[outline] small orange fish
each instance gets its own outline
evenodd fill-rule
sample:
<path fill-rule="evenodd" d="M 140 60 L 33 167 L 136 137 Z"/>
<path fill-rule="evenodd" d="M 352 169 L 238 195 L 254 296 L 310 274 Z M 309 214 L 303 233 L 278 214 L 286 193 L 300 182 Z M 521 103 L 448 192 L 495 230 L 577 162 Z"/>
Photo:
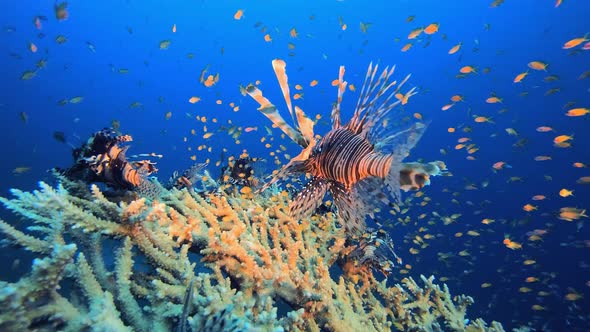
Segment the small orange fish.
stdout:
<path fill-rule="evenodd" d="M 318 83 L 318 81 L 316 80 L 312 80 L 309 85 L 311 86 L 309 87 L 313 87 L 317 85 Z"/>
<path fill-rule="evenodd" d="M 560 6 L 562 4 L 562 0 L 556 0 L 554 7 L 556 8 Z"/>
<path fill-rule="evenodd" d="M 174 24 L 172 28 L 172 32 L 175 33 L 176 33 L 177 29 L 176 24 Z"/>
<path fill-rule="evenodd" d="M 494 122 L 490 120 L 492 119 L 487 117 L 482 116 L 478 116 L 474 118 L 474 121 L 478 123 L 482 123 L 487 122 L 492 123 Z"/>
<path fill-rule="evenodd" d="M 570 49 L 580 45 L 581 44 L 589 40 L 588 38 L 587 40 L 587 35 L 586 35 L 583 37 L 575 38 L 565 43 L 562 48 L 565 49 Z"/>
<path fill-rule="evenodd" d="M 293 38 L 297 38 L 298 36 L 298 34 L 295 28 L 292 28 L 290 31 L 290 37 Z"/>
<path fill-rule="evenodd" d="M 535 129 L 537 130 L 535 131 L 540 132 L 548 132 L 553 131 L 555 130 L 551 127 L 547 126 L 541 126 Z"/>
<path fill-rule="evenodd" d="M 573 165 L 574 167 L 579 168 L 587 168 L 588 166 L 583 163 L 579 162 L 574 162 Z"/>
<path fill-rule="evenodd" d="M 450 126 L 447 130 L 448 133 L 453 133 L 457 130 L 455 128 L 451 127 Z"/>
<path fill-rule="evenodd" d="M 586 108 L 576 108 L 569 110 L 566 114 L 567 116 L 574 117 L 582 116 L 586 115 L 590 113 L 590 109 Z"/>
<path fill-rule="evenodd" d="M 535 70 L 541 70 L 546 71 L 548 64 L 540 61 L 533 61 L 528 63 L 528 67 Z"/>
<path fill-rule="evenodd" d="M 412 43 L 408 43 L 402 47 L 401 51 L 404 52 L 408 51 L 412 46 Z"/>
<path fill-rule="evenodd" d="M 494 96 L 488 98 L 487 97 L 486 102 L 491 104 L 496 103 L 501 103 L 502 101 L 502 99 L 498 97 Z"/>
<path fill-rule="evenodd" d="M 38 49 L 36 45 L 34 43 L 30 42 L 29 43 L 29 49 L 32 53 L 36 53 Z"/>
<path fill-rule="evenodd" d="M 435 33 L 438 32 L 439 28 L 439 24 L 437 23 L 433 23 L 429 25 L 424 29 L 424 33 L 430 35 Z"/>
<path fill-rule="evenodd" d="M 462 42 L 459 43 L 451 48 L 448 52 L 448 54 L 452 55 L 453 54 L 457 53 L 460 49 L 462 45 Z"/>
<path fill-rule="evenodd" d="M 464 97 L 460 95 L 455 95 L 451 97 L 451 101 L 455 102 L 459 102 L 464 101 Z"/>
<path fill-rule="evenodd" d="M 271 42 L 272 40 L 271 36 L 269 35 L 271 34 L 265 34 L 264 36 L 264 40 L 267 42 Z"/>
<path fill-rule="evenodd" d="M 201 99 L 198 97 L 194 96 L 190 98 L 189 101 L 190 103 L 194 104 L 200 101 Z"/>
<path fill-rule="evenodd" d="M 573 134 L 572 136 L 566 135 L 561 135 L 554 138 L 554 143 L 557 144 L 563 143 L 573 139 Z"/>
<path fill-rule="evenodd" d="M 528 75 L 528 71 L 521 73 L 516 76 L 513 81 L 514 83 L 518 83 L 522 82 L 523 79 Z"/>
<path fill-rule="evenodd" d="M 532 211 L 537 210 L 537 207 L 530 204 L 527 204 L 523 206 L 523 210 L 527 212 L 531 212 Z"/>
<path fill-rule="evenodd" d="M 546 196 L 542 195 L 536 195 L 532 197 L 532 200 L 537 201 L 543 200 L 546 199 Z"/>
<path fill-rule="evenodd" d="M 453 106 L 454 106 L 454 103 L 452 103 L 444 105 L 441 109 L 443 111 L 445 111 L 449 109 Z"/>
<path fill-rule="evenodd" d="M 507 164 L 507 163 L 503 161 L 500 161 L 495 163 L 491 166 L 496 170 L 500 170 L 504 168 L 504 167 L 511 168 L 511 166 Z"/>
<path fill-rule="evenodd" d="M 460 69 L 460 73 L 467 74 L 471 73 L 475 73 L 476 71 L 475 67 L 468 65 L 461 68 Z"/>
<path fill-rule="evenodd" d="M 240 20 L 241 19 L 243 15 L 243 11 L 242 9 L 238 9 L 234 15 L 234 19 L 236 20 Z"/>
<path fill-rule="evenodd" d="M 504 245 L 506 245 L 506 247 L 512 250 L 521 249 L 522 249 L 522 245 L 519 243 L 511 241 L 509 238 L 505 238 L 503 242 Z"/>
<path fill-rule="evenodd" d="M 571 222 L 571 221 L 581 219 L 579 218 L 584 217 L 588 218 L 589 217 L 585 214 L 586 210 L 570 207 L 565 207 L 560 209 L 559 219 Z"/>
<path fill-rule="evenodd" d="M 566 197 L 573 196 L 573 190 L 569 190 L 564 188 L 559 191 L 559 195 L 564 198 Z"/>
<path fill-rule="evenodd" d="M 409 33 L 409 34 L 407 38 L 410 39 L 414 39 L 418 37 L 423 31 L 423 28 L 418 28 L 413 30 Z"/>

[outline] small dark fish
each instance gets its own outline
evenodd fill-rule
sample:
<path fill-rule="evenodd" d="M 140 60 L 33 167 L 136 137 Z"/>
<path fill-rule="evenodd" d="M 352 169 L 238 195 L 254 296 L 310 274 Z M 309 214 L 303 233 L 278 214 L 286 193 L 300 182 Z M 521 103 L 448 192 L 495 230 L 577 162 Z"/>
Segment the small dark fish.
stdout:
<path fill-rule="evenodd" d="M 36 67 L 39 68 L 45 68 L 47 63 L 47 60 L 46 59 L 42 59 L 40 60 L 36 63 Z"/>
<path fill-rule="evenodd" d="M 96 49 L 95 45 L 94 45 L 90 42 L 87 41 L 86 44 L 88 48 L 91 52 L 96 53 Z"/>
<path fill-rule="evenodd" d="M 582 80 L 587 78 L 590 77 L 590 70 L 583 72 L 578 78 L 578 80 Z"/>
<path fill-rule="evenodd" d="M 61 143 L 66 143 L 66 140 L 65 133 L 60 131 L 55 131 L 53 134 L 53 138 L 57 141 Z"/>
<path fill-rule="evenodd" d="M 59 3 L 56 2 L 56 4 L 54 6 L 55 15 L 59 22 L 60 21 L 67 19 L 69 17 L 69 13 L 67 10 L 68 3 L 67 2 L 63 2 Z"/>
<path fill-rule="evenodd" d="M 36 76 L 36 71 L 26 70 L 28 71 L 23 72 L 22 76 L 21 74 L 21 79 L 24 80 L 29 80 Z"/>
<path fill-rule="evenodd" d="M 58 35 L 55 40 L 57 42 L 55 43 L 61 44 L 65 44 L 63 43 L 67 42 L 67 37 L 66 37 L 63 35 Z"/>
<path fill-rule="evenodd" d="M 116 120 L 112 120 L 111 124 L 112 128 L 116 131 L 114 132 L 118 132 L 120 128 L 120 121 L 115 119 Z"/>
<path fill-rule="evenodd" d="M 28 114 L 24 112 L 20 112 L 19 115 L 20 118 L 22 122 L 27 123 L 28 121 Z"/>
<path fill-rule="evenodd" d="M 169 40 L 164 40 L 160 42 L 159 45 L 160 50 L 167 50 L 169 47 L 171 43 L 171 41 Z"/>

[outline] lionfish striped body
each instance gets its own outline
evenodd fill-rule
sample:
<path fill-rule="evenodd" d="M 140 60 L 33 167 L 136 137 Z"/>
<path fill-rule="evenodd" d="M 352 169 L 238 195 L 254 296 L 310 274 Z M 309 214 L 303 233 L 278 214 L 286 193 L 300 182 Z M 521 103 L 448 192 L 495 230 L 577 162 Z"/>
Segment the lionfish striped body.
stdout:
<path fill-rule="evenodd" d="M 250 85 L 244 90 L 253 98 L 261 104 L 260 110 L 292 139 L 305 149 L 281 169 L 265 187 L 269 186 L 280 179 L 303 174 L 311 174 L 311 179 L 293 199 L 290 208 L 292 217 L 300 218 L 310 214 L 321 204 L 325 193 L 330 193 L 337 208 L 340 221 L 351 234 L 357 235 L 364 230 L 366 214 L 372 216 L 377 203 L 390 203 L 389 196 L 383 191 L 384 186 L 390 192 L 396 202 L 400 198 L 400 175 L 403 160 L 422 135 L 425 125 L 421 123 L 417 123 L 403 130 L 398 130 L 390 120 L 391 110 L 415 93 L 413 88 L 403 96 L 399 91 L 410 76 L 409 75 L 399 84 L 390 81 L 394 68 L 385 70 L 377 77 L 377 66 L 369 65 L 367 73 L 355 111 L 350 121 L 343 126 L 340 122 L 340 106 L 347 83 L 343 79 L 344 67 L 340 68 L 338 84 L 338 99 L 332 110 L 332 129 L 323 137 L 316 142 L 313 133 L 313 122 L 306 117 L 301 109 L 292 110 L 284 61 L 274 60 L 273 65 L 289 110 L 298 127 L 294 129 L 280 116 L 275 106 L 270 103 L 255 86 Z"/>

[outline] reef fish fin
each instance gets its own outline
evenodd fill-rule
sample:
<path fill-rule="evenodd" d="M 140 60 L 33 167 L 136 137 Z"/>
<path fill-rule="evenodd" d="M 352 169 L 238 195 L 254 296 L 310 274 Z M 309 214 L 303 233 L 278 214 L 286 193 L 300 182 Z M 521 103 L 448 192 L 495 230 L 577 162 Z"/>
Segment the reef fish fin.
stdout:
<path fill-rule="evenodd" d="M 329 187 L 329 182 L 317 177 L 313 177 L 293 199 L 289 205 L 290 209 L 290 216 L 297 220 L 313 213 L 321 204 L 326 193 Z"/>
<path fill-rule="evenodd" d="M 354 199 L 353 193 L 340 183 L 332 181 L 329 188 L 331 195 L 333 196 L 334 202 L 337 208 L 337 214 L 340 222 L 347 232 L 354 235 L 360 235 L 364 230 L 366 226 L 365 221 L 365 208 Z"/>
<path fill-rule="evenodd" d="M 307 147 L 308 143 L 301 133 L 286 122 L 284 118 L 280 114 L 275 106 L 267 99 L 262 95 L 262 91 L 255 86 L 251 84 L 245 88 L 246 93 L 251 96 L 254 100 L 258 102 L 260 106 L 258 109 L 261 112 L 274 124 L 279 128 L 292 140 L 296 143 L 303 147 Z"/>
<path fill-rule="evenodd" d="M 346 88 L 347 82 L 343 78 L 345 70 L 345 66 L 340 66 L 339 72 L 338 87 L 338 94 L 337 101 L 334 105 L 332 109 L 331 115 L 332 125 L 332 129 L 337 129 L 341 127 L 341 121 L 340 114 L 342 98 Z"/>

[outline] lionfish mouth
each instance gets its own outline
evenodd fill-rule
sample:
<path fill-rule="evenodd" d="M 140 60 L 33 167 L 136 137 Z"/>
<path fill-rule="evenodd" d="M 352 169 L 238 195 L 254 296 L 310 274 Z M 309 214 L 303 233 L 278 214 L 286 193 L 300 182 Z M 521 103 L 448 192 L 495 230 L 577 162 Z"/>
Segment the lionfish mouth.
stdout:
<path fill-rule="evenodd" d="M 352 117 L 348 123 L 341 124 L 340 114 L 342 98 L 348 84 L 343 78 L 345 70 L 342 65 L 339 71 L 337 100 L 331 111 L 332 129 L 317 142 L 313 130 L 314 123 L 298 106 L 292 107 L 285 61 L 276 59 L 272 64 L 295 128 L 288 124 L 275 107 L 256 86 L 250 84 L 243 90 L 260 104 L 259 110 L 289 137 L 303 148 L 300 154 L 292 159 L 264 186 L 263 190 L 279 180 L 308 173 L 312 177 L 293 199 L 290 205 L 290 213 L 293 218 L 304 218 L 316 210 L 321 204 L 326 193 L 330 193 L 336 206 L 339 220 L 351 236 L 359 235 L 365 228 L 365 216 L 372 216 L 378 203 L 388 204 L 393 197 L 393 203 L 399 202 L 401 190 L 417 190 L 430 183 L 428 177 L 441 174 L 446 169 L 443 162 L 403 164 L 403 160 L 419 140 L 427 126 L 420 122 L 409 124 L 399 120 L 403 116 L 395 117 L 394 110 L 401 104 L 405 104 L 416 92 L 414 87 L 405 93 L 400 92 L 411 75 L 406 76 L 399 84 L 391 79 L 396 67 L 386 68 L 378 75 L 378 65 L 370 64 Z"/>

